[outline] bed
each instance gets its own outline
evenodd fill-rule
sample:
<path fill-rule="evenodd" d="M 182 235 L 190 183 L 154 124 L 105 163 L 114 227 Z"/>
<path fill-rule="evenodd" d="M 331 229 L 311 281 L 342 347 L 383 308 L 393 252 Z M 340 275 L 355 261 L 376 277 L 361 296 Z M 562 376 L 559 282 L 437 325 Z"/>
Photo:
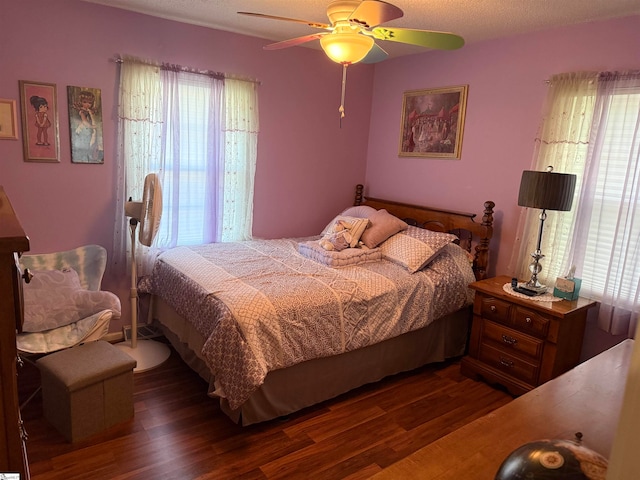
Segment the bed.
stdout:
<path fill-rule="evenodd" d="M 209 384 L 209 395 L 219 399 L 222 411 L 238 424 L 248 425 L 288 415 L 384 377 L 464 354 L 466 347 L 473 294 L 467 284 L 486 277 L 495 203 L 487 201 L 480 221 L 472 214 L 442 210 L 365 197 L 363 185 L 357 185 L 354 205 L 338 213 L 319 236 L 180 247 L 161 253 L 154 266 L 153 273 L 140 284 L 140 291 L 152 294 L 152 316 L 183 360 Z M 382 224 L 401 230 L 380 233 Z M 361 218 L 367 225 L 360 230 Z"/>

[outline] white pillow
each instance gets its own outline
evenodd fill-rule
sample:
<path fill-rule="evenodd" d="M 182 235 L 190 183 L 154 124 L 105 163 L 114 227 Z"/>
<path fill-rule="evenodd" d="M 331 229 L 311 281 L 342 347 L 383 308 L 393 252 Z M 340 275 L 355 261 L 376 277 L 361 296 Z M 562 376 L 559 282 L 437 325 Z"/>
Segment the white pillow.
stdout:
<path fill-rule="evenodd" d="M 380 249 L 384 258 L 407 268 L 409 272 L 414 273 L 428 265 L 447 245 L 457 240 L 456 236 L 452 234 L 431 231 L 412 226 L 408 226 L 406 230 L 392 236 L 380 245 Z"/>
<path fill-rule="evenodd" d="M 376 213 L 378 211 L 374 208 L 366 205 L 355 206 L 349 207 L 342 212 L 341 215 L 348 216 L 363 218 L 370 218 L 372 214 Z"/>

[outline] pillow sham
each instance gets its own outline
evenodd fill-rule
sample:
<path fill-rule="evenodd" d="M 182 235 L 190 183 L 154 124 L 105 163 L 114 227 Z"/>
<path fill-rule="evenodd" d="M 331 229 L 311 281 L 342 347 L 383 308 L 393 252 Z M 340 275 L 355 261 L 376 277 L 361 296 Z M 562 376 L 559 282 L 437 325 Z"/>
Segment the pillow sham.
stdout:
<path fill-rule="evenodd" d="M 385 209 L 378 210 L 369 217 L 370 225 L 363 233 L 361 237 L 362 242 L 369 248 L 375 248 L 394 234 L 395 234 L 408 228 L 408 224 L 391 214 Z"/>
<path fill-rule="evenodd" d="M 452 234 L 431 231 L 412 226 L 408 226 L 405 231 L 395 234 L 380 245 L 380 249 L 384 258 L 407 268 L 409 272 L 414 273 L 428 265 L 447 245 L 457 240 L 456 236 Z"/>
<path fill-rule="evenodd" d="M 369 220 L 365 218 L 352 217 L 339 215 L 326 227 L 322 234 L 324 239 L 331 243 L 335 249 L 340 250 L 347 247 L 355 248 L 358 244 L 362 234 L 369 224 Z M 338 247 L 343 246 L 343 248 Z"/>
<path fill-rule="evenodd" d="M 38 332 L 48 330 L 73 323 L 79 320 L 104 310 L 112 310 L 116 315 L 120 315 L 121 309 L 120 300 L 115 294 L 105 291 L 90 291 L 82 288 L 76 271 L 70 268 L 66 268 L 62 270 L 34 270 L 30 283 L 23 286 L 24 304 L 24 315 L 23 332 Z"/>
<path fill-rule="evenodd" d="M 306 241 L 298 244 L 298 252 L 305 257 L 327 266 L 332 267 L 352 266 L 382 259 L 382 254 L 380 249 L 356 248 L 350 248 L 340 251 L 329 251 L 320 246 L 319 241 Z"/>

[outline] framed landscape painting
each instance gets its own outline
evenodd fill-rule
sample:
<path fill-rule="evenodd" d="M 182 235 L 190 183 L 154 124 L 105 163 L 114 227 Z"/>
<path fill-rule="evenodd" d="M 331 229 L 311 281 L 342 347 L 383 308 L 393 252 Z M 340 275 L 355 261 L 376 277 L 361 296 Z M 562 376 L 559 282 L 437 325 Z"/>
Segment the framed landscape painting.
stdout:
<path fill-rule="evenodd" d="M 426 157 L 460 159 L 466 107 L 468 85 L 450 87 L 408 91 L 404 93 L 400 131 L 400 137 L 399 156 L 410 157 Z"/>
<path fill-rule="evenodd" d="M 55 84 L 34 82 L 20 80 L 19 85 L 21 101 L 23 140 L 23 152 L 25 161 L 44 162 L 59 162 L 59 141 L 58 124 L 57 93 Z"/>

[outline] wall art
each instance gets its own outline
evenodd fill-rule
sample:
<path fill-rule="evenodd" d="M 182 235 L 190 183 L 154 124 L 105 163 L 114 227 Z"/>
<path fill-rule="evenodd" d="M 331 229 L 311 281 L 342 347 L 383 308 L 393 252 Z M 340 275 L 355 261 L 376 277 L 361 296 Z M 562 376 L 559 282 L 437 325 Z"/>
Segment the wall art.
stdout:
<path fill-rule="evenodd" d="M 71 162 L 76 163 L 82 163 L 99 164 L 104 163 L 103 132 L 101 89 L 72 86 L 68 86 L 67 91 L 69 118 L 71 153 Z"/>
<path fill-rule="evenodd" d="M 15 140 L 18 138 L 17 127 L 16 101 L 9 99 L 0 99 L 0 139 L 11 139 Z"/>
<path fill-rule="evenodd" d="M 23 148 L 24 160 L 36 162 L 59 162 L 59 143 L 58 124 L 57 93 L 55 84 L 34 82 L 20 80 L 19 84 L 21 100 Z"/>
<path fill-rule="evenodd" d="M 451 87 L 407 91 L 403 94 L 399 156 L 410 157 L 426 157 L 459 159 L 461 155 L 461 150 L 465 116 L 468 85 Z"/>

